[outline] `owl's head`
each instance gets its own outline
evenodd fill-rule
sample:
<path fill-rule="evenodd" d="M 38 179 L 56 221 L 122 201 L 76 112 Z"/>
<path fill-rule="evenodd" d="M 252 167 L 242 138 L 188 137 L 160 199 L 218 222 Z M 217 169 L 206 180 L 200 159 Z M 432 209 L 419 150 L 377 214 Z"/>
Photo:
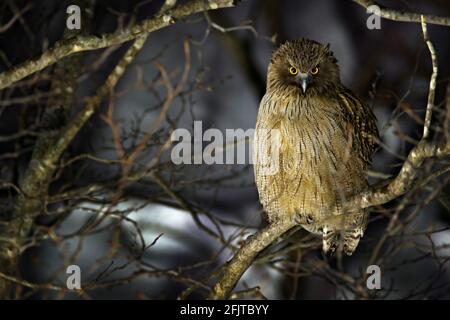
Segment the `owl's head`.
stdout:
<path fill-rule="evenodd" d="M 268 90 L 280 90 L 298 93 L 304 95 L 316 95 L 325 94 L 340 84 L 339 68 L 336 59 L 330 50 L 328 45 L 323 45 L 315 41 L 304 39 L 287 41 L 274 52 L 269 65 L 268 74 Z"/>

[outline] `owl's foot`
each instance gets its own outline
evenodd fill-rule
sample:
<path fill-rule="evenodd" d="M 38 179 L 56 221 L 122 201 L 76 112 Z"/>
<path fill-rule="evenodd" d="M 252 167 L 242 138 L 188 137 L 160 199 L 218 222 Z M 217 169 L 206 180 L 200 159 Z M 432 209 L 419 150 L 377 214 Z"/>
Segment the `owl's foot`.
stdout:
<path fill-rule="evenodd" d="M 360 239 L 363 235 L 363 229 L 359 228 L 347 231 L 344 232 L 343 237 L 339 231 L 332 231 L 325 227 L 323 229 L 323 251 L 330 254 L 336 251 L 336 249 L 341 250 L 347 255 L 351 256 L 356 249 L 359 243 Z"/>
<path fill-rule="evenodd" d="M 337 249 L 339 242 L 339 234 L 331 230 L 324 226 L 322 235 L 323 237 L 322 247 L 325 254 L 332 254 Z"/>
<path fill-rule="evenodd" d="M 356 249 L 359 243 L 360 239 L 363 235 L 364 231 L 360 228 L 356 229 L 345 232 L 343 242 L 343 249 L 345 254 L 349 256 L 351 256 Z"/>

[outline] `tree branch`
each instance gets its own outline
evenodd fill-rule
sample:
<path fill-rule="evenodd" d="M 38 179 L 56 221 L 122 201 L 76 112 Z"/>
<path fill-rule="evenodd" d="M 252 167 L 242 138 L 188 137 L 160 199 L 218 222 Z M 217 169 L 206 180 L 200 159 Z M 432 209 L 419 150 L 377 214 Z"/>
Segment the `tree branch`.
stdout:
<path fill-rule="evenodd" d="M 424 16 L 428 24 L 432 24 L 446 26 L 450 26 L 450 17 L 431 15 L 424 15 L 412 12 L 402 11 L 393 10 L 380 5 L 376 1 L 372 0 L 352 0 L 356 3 L 362 6 L 367 9 L 369 7 L 375 5 L 380 8 L 380 16 L 386 19 L 401 22 L 412 22 L 421 23 L 422 19 L 421 17 Z"/>
<path fill-rule="evenodd" d="M 18 12 L 16 12 L 12 18 L 7 23 L 2 26 L 0 26 L 0 33 L 2 33 L 6 31 L 13 26 L 14 23 L 18 20 L 19 20 L 22 15 L 31 9 L 33 5 L 31 4 L 27 4 L 25 7 Z"/>
<path fill-rule="evenodd" d="M 231 293 L 231 292 L 245 271 L 251 264 L 258 254 L 271 244 L 275 242 L 279 237 L 297 225 L 294 220 L 282 220 L 269 225 L 265 228 L 259 231 L 248 240 L 237 252 L 232 259 L 232 260 L 227 263 L 222 272 L 219 279 L 213 289 L 210 299 L 227 299 Z"/>
<path fill-rule="evenodd" d="M 421 24 L 423 36 L 429 50 L 432 62 L 432 66 L 433 70 L 429 85 L 428 101 L 427 104 L 425 121 L 424 125 L 423 138 L 421 139 L 428 139 L 429 131 L 431 124 L 432 113 L 434 105 L 435 97 L 436 82 L 438 71 L 437 57 L 436 54 L 435 49 L 429 37 L 426 21 L 425 17 L 422 14 L 421 20 Z"/>
<path fill-rule="evenodd" d="M 99 49 L 123 43 L 163 28 L 175 23 L 177 20 L 182 19 L 195 13 L 222 8 L 233 7 L 237 0 L 193 0 L 186 3 L 153 18 L 145 20 L 136 25 L 107 34 L 100 37 L 94 36 L 79 36 L 69 39 L 60 40 L 54 46 L 39 57 L 35 59 L 29 60 L 7 71 L 0 74 L 0 89 L 5 88 L 22 79 L 53 64 L 63 58 L 77 52 L 88 51 Z"/>
<path fill-rule="evenodd" d="M 404 194 L 411 188 L 415 179 L 420 171 L 421 166 L 426 159 L 434 157 L 442 157 L 450 155 L 450 144 L 449 142 L 441 144 L 433 143 L 428 143 L 423 140 L 416 146 L 412 149 L 408 156 L 399 173 L 390 183 L 385 186 L 372 188 L 350 199 L 346 204 L 347 209 L 357 208 L 361 209 L 384 204 L 395 199 Z M 385 181 L 379 184 L 384 184 Z"/>

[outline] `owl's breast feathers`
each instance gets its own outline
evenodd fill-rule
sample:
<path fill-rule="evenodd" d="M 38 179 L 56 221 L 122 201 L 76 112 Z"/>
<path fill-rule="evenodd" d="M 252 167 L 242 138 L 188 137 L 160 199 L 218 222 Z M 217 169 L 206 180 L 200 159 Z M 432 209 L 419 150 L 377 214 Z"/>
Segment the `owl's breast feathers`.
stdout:
<path fill-rule="evenodd" d="M 350 90 L 343 88 L 331 97 L 279 96 L 275 93 L 266 93 L 261 102 L 257 121 L 254 148 L 255 177 L 261 201 L 271 221 L 281 215 L 298 215 L 310 222 L 309 227 L 313 233 L 324 226 L 313 221 L 320 221 L 327 216 L 340 214 L 342 201 L 367 187 L 367 168 L 370 163 L 378 135 L 375 117 L 370 107 L 354 96 Z M 331 213 L 331 208 L 338 210 Z M 271 169 L 267 170 L 269 162 Z"/>

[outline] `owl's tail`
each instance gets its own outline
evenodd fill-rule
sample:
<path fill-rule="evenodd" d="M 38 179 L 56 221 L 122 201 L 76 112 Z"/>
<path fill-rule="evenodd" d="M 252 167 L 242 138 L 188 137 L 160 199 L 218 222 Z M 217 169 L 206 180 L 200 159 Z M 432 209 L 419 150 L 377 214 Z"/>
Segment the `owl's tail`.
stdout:
<path fill-rule="evenodd" d="M 330 254 L 336 251 L 336 249 L 341 250 L 348 256 L 352 255 L 356 249 L 358 245 L 360 240 L 364 233 L 363 227 L 359 227 L 354 229 L 342 231 L 334 230 L 328 230 L 324 227 L 323 238 L 323 251 Z"/>
<path fill-rule="evenodd" d="M 345 254 L 351 256 L 356 249 L 358 245 L 360 240 L 363 236 L 364 232 L 363 228 L 357 228 L 352 230 L 344 232 L 343 241 L 343 249 Z"/>

